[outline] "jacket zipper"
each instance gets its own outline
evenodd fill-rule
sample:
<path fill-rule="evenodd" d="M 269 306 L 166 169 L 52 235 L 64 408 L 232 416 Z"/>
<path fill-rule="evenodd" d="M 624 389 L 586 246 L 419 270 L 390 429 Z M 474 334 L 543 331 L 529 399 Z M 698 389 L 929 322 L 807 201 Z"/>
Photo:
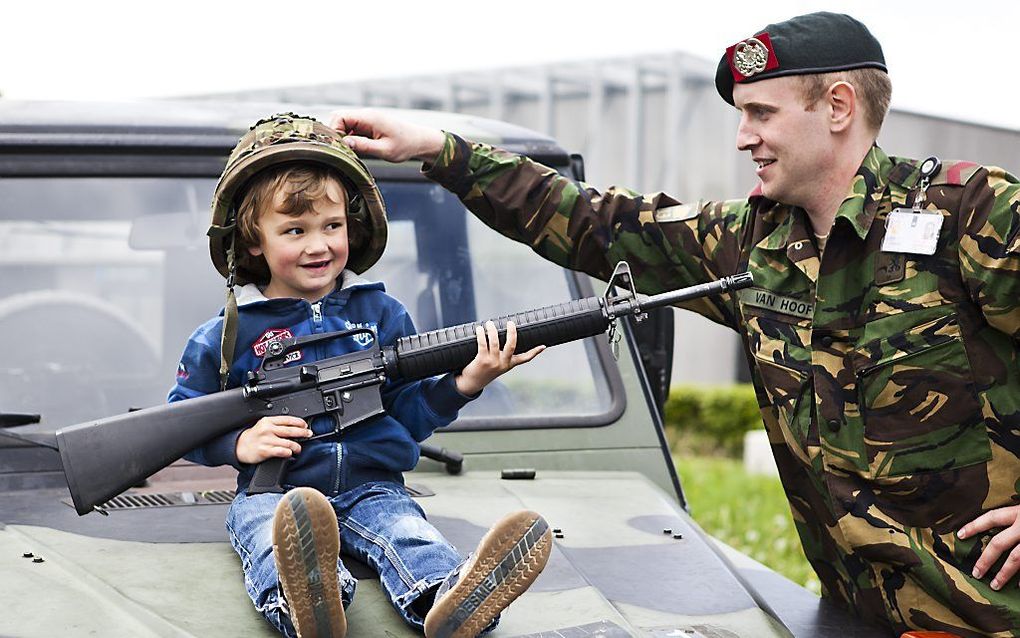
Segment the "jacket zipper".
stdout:
<path fill-rule="evenodd" d="M 341 463 L 343 455 L 342 443 L 338 441 L 336 444 L 336 478 L 333 493 L 339 495 L 341 486 Z"/>
<path fill-rule="evenodd" d="M 311 304 L 312 314 L 312 318 L 317 328 L 322 322 L 322 312 L 321 308 L 322 302 L 320 301 L 315 303 Z"/>

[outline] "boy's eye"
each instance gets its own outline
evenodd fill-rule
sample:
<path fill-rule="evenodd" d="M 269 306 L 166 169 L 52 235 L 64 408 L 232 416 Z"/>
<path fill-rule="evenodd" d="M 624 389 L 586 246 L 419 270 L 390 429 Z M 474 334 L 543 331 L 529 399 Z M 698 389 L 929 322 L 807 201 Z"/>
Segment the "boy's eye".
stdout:
<path fill-rule="evenodd" d="M 286 229 L 283 234 L 292 235 L 296 235 L 304 233 L 303 229 L 296 227 L 291 227 L 293 228 Z"/>
<path fill-rule="evenodd" d="M 331 230 L 336 230 L 343 227 L 345 223 L 341 222 L 335 222 L 327 225 L 327 228 Z"/>

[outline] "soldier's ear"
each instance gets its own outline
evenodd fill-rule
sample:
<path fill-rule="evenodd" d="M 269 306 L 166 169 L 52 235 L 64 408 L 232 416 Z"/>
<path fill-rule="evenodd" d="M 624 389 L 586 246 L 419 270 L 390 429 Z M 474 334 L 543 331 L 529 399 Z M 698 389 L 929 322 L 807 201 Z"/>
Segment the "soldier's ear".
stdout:
<path fill-rule="evenodd" d="M 835 133 L 845 131 L 850 125 L 857 113 L 856 103 L 857 99 L 855 87 L 844 81 L 838 81 L 831 85 L 826 95 L 830 121 L 830 130 Z"/>

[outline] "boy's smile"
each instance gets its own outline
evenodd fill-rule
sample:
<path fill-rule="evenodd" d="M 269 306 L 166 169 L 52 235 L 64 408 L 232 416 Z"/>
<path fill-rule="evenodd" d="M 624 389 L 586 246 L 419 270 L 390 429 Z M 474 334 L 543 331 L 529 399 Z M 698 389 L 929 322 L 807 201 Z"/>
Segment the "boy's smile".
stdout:
<path fill-rule="evenodd" d="M 252 255 L 262 255 L 267 262 L 271 275 L 270 281 L 263 293 L 269 298 L 302 298 L 314 303 L 329 294 L 336 285 L 336 280 L 346 265 L 349 255 L 345 200 L 339 186 L 331 183 L 327 188 L 329 196 L 316 202 L 314 210 L 295 216 L 279 212 L 282 194 L 275 199 L 273 209 L 262 214 L 259 219 L 260 245 L 249 249 Z"/>

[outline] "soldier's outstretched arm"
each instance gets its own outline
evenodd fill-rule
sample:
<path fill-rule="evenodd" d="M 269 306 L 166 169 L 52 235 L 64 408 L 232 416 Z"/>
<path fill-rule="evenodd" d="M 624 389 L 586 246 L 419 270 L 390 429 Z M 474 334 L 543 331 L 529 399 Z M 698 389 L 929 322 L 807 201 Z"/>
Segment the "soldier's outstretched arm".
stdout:
<path fill-rule="evenodd" d="M 394 118 L 372 109 L 349 109 L 332 112 L 328 125 L 346 134 L 345 141 L 358 155 L 367 155 L 392 162 L 400 162 L 415 159 L 425 162 L 431 162 L 438 156 L 445 142 L 445 135 L 441 130 L 417 125 Z"/>
<path fill-rule="evenodd" d="M 459 196 L 463 203 L 484 222 L 507 237 L 526 244 L 542 256 L 561 265 L 607 280 L 617 260 L 629 260 L 639 291 L 652 294 L 712 280 L 734 273 L 738 268 L 740 235 L 749 216 L 748 200 L 684 204 L 662 193 L 645 194 L 616 187 L 600 192 L 519 155 L 485 144 L 468 142 L 454 135 L 401 122 L 373 110 L 337 111 L 330 122 L 345 134 L 353 150 L 392 161 L 418 159 L 426 162 L 426 175 Z M 729 325 L 733 323 L 733 309 L 726 300 L 704 298 L 685 305 L 715 321 Z"/>

